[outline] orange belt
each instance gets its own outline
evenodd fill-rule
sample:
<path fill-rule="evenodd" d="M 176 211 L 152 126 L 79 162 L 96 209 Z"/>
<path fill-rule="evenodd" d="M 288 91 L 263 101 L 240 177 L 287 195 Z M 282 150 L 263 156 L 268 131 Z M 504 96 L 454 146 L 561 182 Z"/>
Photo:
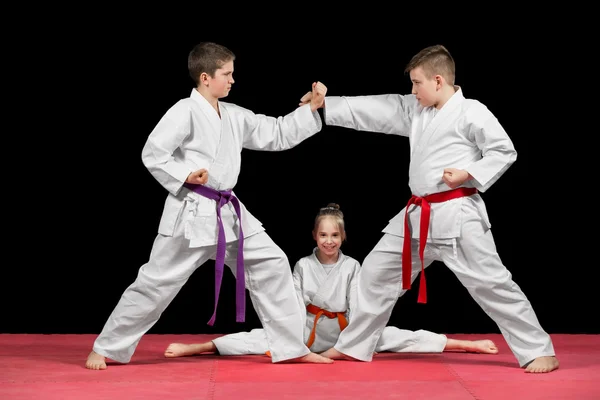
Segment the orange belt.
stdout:
<path fill-rule="evenodd" d="M 345 316 L 345 312 L 331 312 L 323 309 L 312 304 L 308 304 L 306 308 L 307 312 L 315 315 L 314 325 L 306 345 L 309 349 L 314 342 L 316 333 L 316 329 L 317 323 L 321 315 L 324 315 L 329 318 L 332 319 L 337 317 L 339 324 L 341 330 L 344 330 L 348 324 L 347 320 Z M 272 356 L 269 350 L 265 354 L 270 357 Z"/>
<path fill-rule="evenodd" d="M 404 233 L 405 231 L 402 259 L 402 273 L 403 289 L 411 289 L 411 283 L 412 262 L 411 251 L 411 234 L 408 222 L 408 208 L 413 204 L 422 208 L 420 223 L 420 239 L 419 254 L 422 266 L 419 291 L 418 303 L 427 303 L 426 286 L 424 267 L 424 252 L 429 228 L 430 216 L 430 203 L 437 203 L 475 194 L 477 193 L 477 189 L 460 187 L 456 189 L 420 197 L 413 195 L 409 201 L 406 207 L 404 226 Z"/>
<path fill-rule="evenodd" d="M 337 317 L 339 324 L 341 330 L 344 330 L 348 324 L 347 320 L 345 316 L 345 312 L 331 312 L 323 309 L 312 304 L 308 304 L 306 308 L 307 312 L 315 315 L 314 324 L 306 346 L 310 348 L 314 342 L 315 339 L 317 322 L 322 315 L 324 315 L 329 318 L 332 319 Z"/>

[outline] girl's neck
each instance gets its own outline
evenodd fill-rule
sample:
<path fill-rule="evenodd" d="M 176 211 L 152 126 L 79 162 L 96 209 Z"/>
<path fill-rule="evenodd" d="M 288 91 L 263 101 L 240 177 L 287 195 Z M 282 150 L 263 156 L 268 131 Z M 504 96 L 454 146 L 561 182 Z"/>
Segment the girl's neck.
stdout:
<path fill-rule="evenodd" d="M 334 264 L 338 261 L 339 257 L 339 251 L 334 254 L 335 255 L 329 256 L 324 254 L 319 250 L 321 249 L 317 249 L 316 254 L 317 259 L 318 259 L 321 264 Z"/>

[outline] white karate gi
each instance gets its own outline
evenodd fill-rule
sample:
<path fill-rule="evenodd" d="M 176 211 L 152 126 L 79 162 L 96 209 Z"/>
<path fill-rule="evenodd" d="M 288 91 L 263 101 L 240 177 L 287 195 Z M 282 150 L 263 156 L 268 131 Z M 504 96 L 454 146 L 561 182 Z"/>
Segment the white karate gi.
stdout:
<path fill-rule="evenodd" d="M 142 161 L 154 177 L 168 192 L 156 239 L 148 262 L 140 268 L 137 279 L 124 293 L 95 342 L 93 349 L 99 354 L 122 363 L 129 362 L 141 337 L 156 323 L 162 313 L 194 271 L 208 260 L 216 257 L 217 229 L 216 202 L 193 192 L 182 186 L 191 172 L 204 168 L 209 172 L 208 186 L 219 191 L 235 188 L 240 170 L 242 149 L 277 151 L 289 149 L 320 131 L 322 124 L 318 112 L 311 112 L 310 105 L 305 105 L 285 116 L 276 118 L 257 114 L 231 103 L 219 102 L 221 117 L 202 95 L 193 88 L 190 98 L 182 99 L 169 109 L 150 134 L 142 152 Z M 262 225 L 240 202 L 244 241 L 245 282 L 258 316 L 266 332 L 273 362 L 299 357 L 310 353 L 303 341 L 301 323 L 304 312 L 300 307 L 294 294 L 290 264 L 285 254 L 264 231 Z M 238 219 L 232 204 L 228 203 L 221 210 L 227 244 L 225 262 L 235 275 L 238 244 Z"/>
<path fill-rule="evenodd" d="M 357 292 L 356 288 L 360 267 L 359 261 L 345 255 L 340 251 L 339 259 L 328 274 L 315 255 L 316 247 L 312 254 L 301 259 L 295 264 L 293 276 L 295 288 L 299 303 L 305 309 L 307 305 L 312 304 L 325 310 L 333 312 L 345 312 L 346 318 L 351 321 L 356 301 Z M 447 340 L 446 336 L 423 330 L 415 331 L 402 330 L 395 327 L 385 327 L 374 351 L 436 353 L 441 353 L 445 347 Z M 232 355 L 263 354 L 269 349 L 265 334 L 263 329 L 255 329 L 249 332 L 243 332 L 226 335 L 212 340 L 221 355 Z M 331 319 L 323 315 L 317 323 L 315 339 L 309 350 L 315 352 L 323 352 L 336 344 L 341 331 L 337 318 Z M 304 341 L 307 342 L 314 325 L 315 315 L 306 312 L 302 320 L 304 325 Z"/>
<path fill-rule="evenodd" d="M 431 107 L 423 108 L 413 95 L 386 95 L 343 97 L 326 97 L 324 110 L 325 124 L 358 130 L 406 136 L 410 139 L 411 155 L 409 171 L 409 185 L 413 194 L 419 196 L 451 190 L 442 180 L 444 168 L 466 169 L 474 179 L 462 186 L 473 187 L 484 193 L 503 174 L 516 159 L 517 154 L 512 142 L 495 116 L 479 101 L 464 98 L 461 87 L 456 87 L 457 91 L 439 111 Z M 424 256 L 424 265 L 428 266 L 435 260 L 441 261 L 450 268 L 480 306 L 497 324 L 521 366 L 540 356 L 554 356 L 554 349 L 550 337 L 541 327 L 530 303 L 501 261 L 497 254 L 485 205 L 481 196 L 476 194 L 440 203 L 431 203 L 431 216 L 427 243 Z M 384 235 L 364 261 L 358 285 L 358 306 L 349 325 L 342 333 L 335 347 L 338 351 L 363 361 L 371 361 L 373 352 L 398 298 L 405 293 L 401 286 L 405 206 L 383 230 Z M 418 248 L 421 207 L 411 206 L 409 212 L 412 239 L 412 282 L 421 270 Z"/>

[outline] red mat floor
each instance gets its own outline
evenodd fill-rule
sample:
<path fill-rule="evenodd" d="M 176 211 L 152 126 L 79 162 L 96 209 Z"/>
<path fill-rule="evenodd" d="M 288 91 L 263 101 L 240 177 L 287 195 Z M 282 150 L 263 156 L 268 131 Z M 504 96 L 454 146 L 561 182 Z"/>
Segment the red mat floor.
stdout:
<path fill-rule="evenodd" d="M 170 342 L 194 343 L 213 339 L 216 335 L 144 335 L 130 364 L 108 363 L 108 370 L 96 371 L 88 370 L 83 366 L 96 335 L 0 334 L 0 400 L 34 399 L 39 400 L 152 399 L 185 400 L 266 399 L 354 399 L 412 399 L 543 400 L 562 399 L 577 400 L 600 399 L 600 335 L 552 335 L 561 367 L 550 374 L 526 374 L 519 367 L 501 335 L 449 335 L 458 339 L 479 339 L 484 337 L 494 340 L 501 351 L 496 355 L 456 353 L 430 354 L 378 354 L 371 363 L 340 361 L 327 365 L 303 364 L 272 364 L 267 356 L 242 356 L 230 357 L 210 355 L 169 359 L 163 357 L 163 351 Z"/>

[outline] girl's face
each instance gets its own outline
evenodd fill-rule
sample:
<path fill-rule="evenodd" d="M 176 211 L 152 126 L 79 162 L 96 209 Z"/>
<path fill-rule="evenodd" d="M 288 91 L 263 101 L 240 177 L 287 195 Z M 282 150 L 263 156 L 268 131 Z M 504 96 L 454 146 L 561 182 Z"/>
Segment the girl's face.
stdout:
<path fill-rule="evenodd" d="M 343 240 L 343 236 L 335 219 L 331 217 L 326 217 L 322 219 L 313 235 L 319 249 L 324 255 L 333 256 L 338 252 Z"/>

